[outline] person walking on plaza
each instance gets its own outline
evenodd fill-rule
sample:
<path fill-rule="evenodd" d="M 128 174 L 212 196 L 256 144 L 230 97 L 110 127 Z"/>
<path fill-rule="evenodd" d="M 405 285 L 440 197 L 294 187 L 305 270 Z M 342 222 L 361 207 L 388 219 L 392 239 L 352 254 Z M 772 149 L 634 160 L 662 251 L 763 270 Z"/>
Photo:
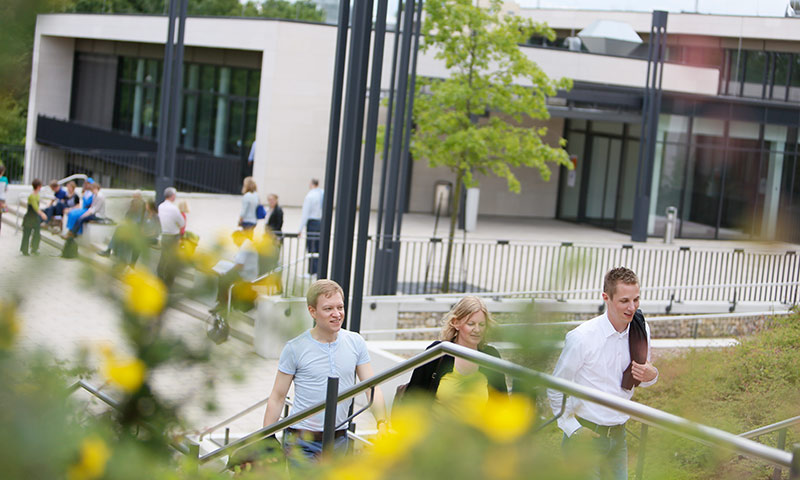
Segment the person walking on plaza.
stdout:
<path fill-rule="evenodd" d="M 22 255 L 29 256 L 29 242 L 30 244 L 30 252 L 37 256 L 40 242 L 40 222 L 46 220 L 46 215 L 40 208 L 40 193 L 42 182 L 38 178 L 32 181 L 33 192 L 28 196 L 27 203 L 27 209 L 22 222 L 22 239 L 20 248 Z"/>
<path fill-rule="evenodd" d="M 374 375 L 365 341 L 360 335 L 342 328 L 345 317 L 343 291 L 337 283 L 330 280 L 318 280 L 311 285 L 307 293 L 307 309 L 314 322 L 314 327 L 288 342 L 281 353 L 274 385 L 268 401 L 263 422 L 264 426 L 273 424 L 279 419 L 290 385 L 294 382 L 294 395 L 292 413 L 299 412 L 326 399 L 327 377 L 339 377 L 339 393 L 355 385 L 356 376 L 363 382 Z M 289 453 L 296 449 L 309 460 L 319 457 L 322 451 L 323 411 L 285 430 L 284 447 Z M 384 433 L 386 428 L 384 399 L 380 387 L 375 387 L 372 411 L 377 420 L 379 432 Z M 335 431 L 335 452 L 345 453 L 348 447 L 347 428 Z M 344 423 L 353 399 L 337 404 L 336 415 L 336 426 Z"/>
<path fill-rule="evenodd" d="M 307 239 L 306 240 L 306 249 L 309 254 L 316 254 L 310 259 L 308 271 L 309 275 L 316 275 L 319 270 L 319 260 L 318 256 L 320 244 L 321 221 L 323 208 L 323 189 L 319 187 L 319 182 L 316 178 L 310 180 L 310 190 L 305 197 L 302 209 L 302 217 L 299 230 L 300 234 L 305 227 Z"/>
<path fill-rule="evenodd" d="M 238 223 L 244 230 L 252 229 L 256 226 L 257 220 L 256 210 L 259 204 L 259 198 L 257 192 L 257 185 L 253 178 L 248 176 L 243 180 L 242 193 L 243 194 L 240 214 Z"/>
<path fill-rule="evenodd" d="M 635 386 L 649 387 L 657 381 L 658 371 L 650 362 L 650 333 L 639 308 L 640 287 L 637 275 L 629 268 L 619 267 L 611 270 L 605 275 L 602 297 L 606 305 L 606 312 L 590 320 L 567 333 L 564 347 L 552 375 L 626 399 L 632 399 Z M 627 479 L 627 446 L 625 434 L 625 424 L 629 418 L 627 414 L 574 397 L 568 397 L 563 415 L 558 420 L 558 425 L 564 433 L 562 445 L 567 453 L 576 445 L 588 442 L 595 448 L 600 459 L 594 479 Z M 549 388 L 547 392 L 552 410 L 556 414 L 561 411 L 563 393 Z"/>
<path fill-rule="evenodd" d="M 283 223 L 283 211 L 278 202 L 278 195 L 270 193 L 267 197 L 267 201 L 269 209 L 266 219 L 266 226 L 267 230 L 278 237 L 281 235 Z"/>
<path fill-rule="evenodd" d="M 5 167 L 0 163 L 0 225 L 2 225 L 2 216 L 6 209 L 6 194 L 9 181 L 5 174 Z"/>
<path fill-rule="evenodd" d="M 157 274 L 169 289 L 173 285 L 175 277 L 177 274 L 177 252 L 179 244 L 181 230 L 185 224 L 185 220 L 176 203 L 177 192 L 174 187 L 167 187 L 164 192 L 164 201 L 158 206 L 158 216 L 161 227 L 161 254 L 157 268 Z"/>
<path fill-rule="evenodd" d="M 422 393 L 451 408 L 457 408 L 464 394 L 469 394 L 471 399 L 486 402 L 490 390 L 505 394 L 508 392 L 505 375 L 501 372 L 479 366 L 470 361 L 445 355 L 415 369 L 404 394 Z M 448 341 L 500 358 L 499 351 L 486 343 L 486 335 L 490 327 L 494 322 L 483 300 L 474 296 L 467 296 L 459 300 L 443 318 L 440 339 L 427 346 L 427 350 L 444 341 Z M 466 385 L 473 387 L 466 390 L 462 389 Z"/>

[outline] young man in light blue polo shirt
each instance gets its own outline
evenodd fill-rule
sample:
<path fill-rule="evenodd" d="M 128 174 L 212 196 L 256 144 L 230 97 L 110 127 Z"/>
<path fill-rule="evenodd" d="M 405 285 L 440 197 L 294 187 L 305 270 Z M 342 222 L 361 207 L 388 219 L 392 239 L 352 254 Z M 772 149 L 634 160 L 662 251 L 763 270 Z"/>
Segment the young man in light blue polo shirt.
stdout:
<path fill-rule="evenodd" d="M 294 381 L 294 399 L 292 413 L 304 410 L 326 399 L 327 377 L 339 377 L 339 392 L 354 386 L 356 375 L 361 382 L 374 375 L 364 339 L 357 333 L 342 329 L 345 315 L 342 289 L 337 283 L 330 280 L 318 280 L 310 286 L 307 295 L 308 310 L 315 323 L 314 327 L 288 342 L 281 353 L 277 374 L 264 417 L 264 427 L 278 421 L 290 386 Z M 286 430 L 284 437 L 284 446 L 288 449 L 296 448 L 309 459 L 317 458 L 322 452 L 323 411 L 296 424 Z M 372 410 L 382 434 L 386 429 L 384 400 L 380 387 L 376 387 Z M 344 453 L 347 449 L 346 426 L 335 432 L 335 451 Z M 342 424 L 347 417 L 352 400 L 337 404 L 336 425 Z"/>

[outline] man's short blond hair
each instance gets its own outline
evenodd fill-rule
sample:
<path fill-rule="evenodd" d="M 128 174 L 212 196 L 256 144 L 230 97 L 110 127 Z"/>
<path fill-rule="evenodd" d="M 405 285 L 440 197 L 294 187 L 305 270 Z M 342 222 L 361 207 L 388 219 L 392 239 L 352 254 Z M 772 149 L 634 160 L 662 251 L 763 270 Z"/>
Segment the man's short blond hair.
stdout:
<path fill-rule="evenodd" d="M 329 297 L 338 292 L 344 300 L 344 295 L 343 290 L 337 282 L 326 279 L 321 279 L 314 282 L 309 288 L 307 294 L 307 306 L 316 308 L 319 295 L 320 296 Z"/>
<path fill-rule="evenodd" d="M 628 285 L 639 285 L 639 280 L 637 275 L 631 270 L 625 267 L 618 267 L 612 269 L 607 272 L 604 278 L 603 292 L 607 294 L 609 298 L 612 298 L 616 292 L 616 287 L 619 282 Z"/>

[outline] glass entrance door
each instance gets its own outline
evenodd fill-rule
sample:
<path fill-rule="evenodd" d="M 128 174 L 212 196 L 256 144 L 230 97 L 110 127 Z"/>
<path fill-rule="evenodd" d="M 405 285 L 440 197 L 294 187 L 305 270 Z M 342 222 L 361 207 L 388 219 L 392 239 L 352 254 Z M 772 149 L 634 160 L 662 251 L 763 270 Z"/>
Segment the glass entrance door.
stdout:
<path fill-rule="evenodd" d="M 586 200 L 585 218 L 587 222 L 607 228 L 613 228 L 615 224 L 615 216 L 617 204 L 619 175 L 620 171 L 622 148 L 622 139 L 597 135 L 593 137 Z"/>

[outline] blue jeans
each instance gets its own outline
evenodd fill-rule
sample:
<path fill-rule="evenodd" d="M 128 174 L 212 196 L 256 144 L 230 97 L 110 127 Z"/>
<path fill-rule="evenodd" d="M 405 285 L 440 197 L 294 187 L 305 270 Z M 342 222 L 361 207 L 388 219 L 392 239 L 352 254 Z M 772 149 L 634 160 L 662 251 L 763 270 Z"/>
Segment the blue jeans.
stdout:
<path fill-rule="evenodd" d="M 626 436 L 626 432 L 623 428 L 620 433 L 606 437 L 599 437 L 592 439 L 592 446 L 599 457 L 600 462 L 591 478 L 601 480 L 628 480 L 628 475 L 627 468 L 628 460 Z M 567 450 L 571 447 L 571 438 L 564 434 L 562 442 L 562 449 Z"/>
<path fill-rule="evenodd" d="M 285 452 L 286 452 L 292 466 L 298 466 L 296 459 L 292 457 L 293 452 L 298 452 L 304 456 L 308 461 L 313 461 L 319 458 L 322 453 L 322 441 L 307 441 L 289 432 L 285 432 L 283 443 Z M 340 437 L 335 438 L 333 450 L 336 455 L 343 455 L 347 452 L 349 445 L 349 438 L 345 435 Z"/>

